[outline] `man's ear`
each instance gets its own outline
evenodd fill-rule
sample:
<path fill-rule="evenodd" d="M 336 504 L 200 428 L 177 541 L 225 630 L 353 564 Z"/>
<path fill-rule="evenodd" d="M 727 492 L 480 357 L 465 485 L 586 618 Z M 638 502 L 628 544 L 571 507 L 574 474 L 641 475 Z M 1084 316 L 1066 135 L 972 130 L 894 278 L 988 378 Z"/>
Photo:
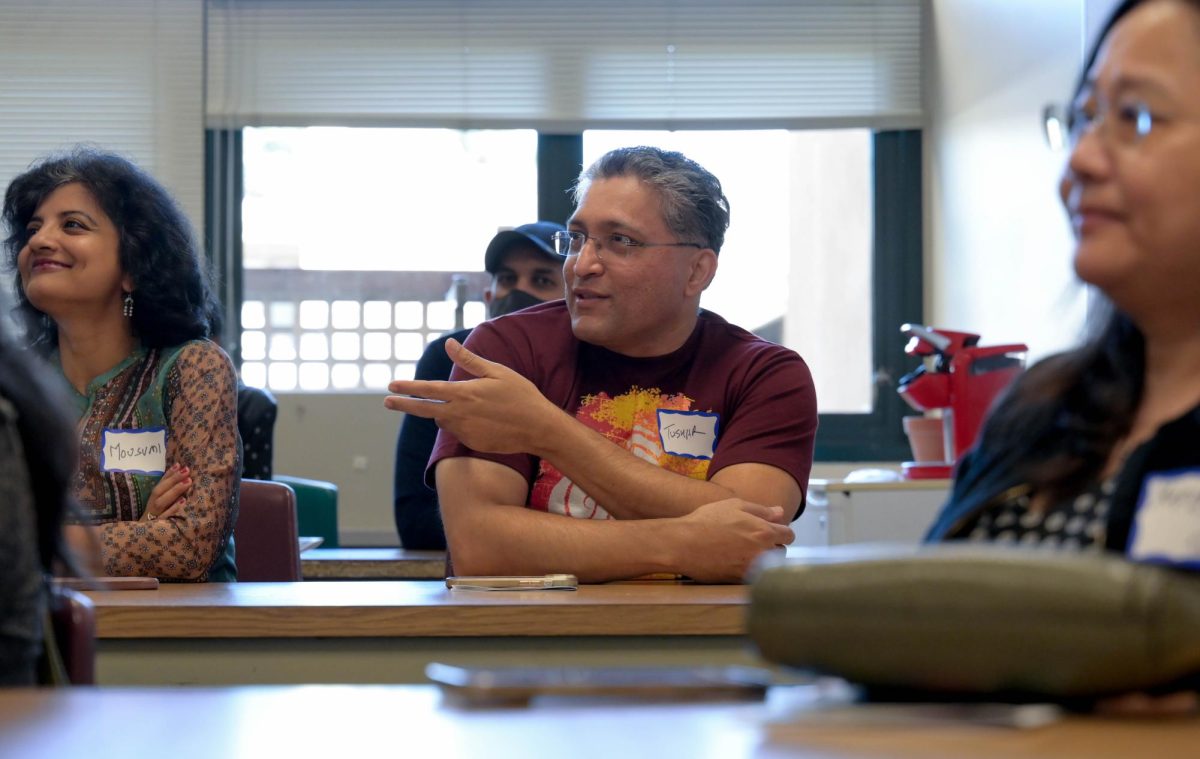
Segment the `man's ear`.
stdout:
<path fill-rule="evenodd" d="M 718 266 L 718 256 L 711 248 L 705 248 L 697 252 L 692 262 L 687 283 L 687 295 L 697 295 L 708 287 L 715 276 Z"/>
<path fill-rule="evenodd" d="M 494 291 L 493 287 L 490 283 L 483 291 L 483 300 L 486 306 L 490 304 L 494 298 Z"/>

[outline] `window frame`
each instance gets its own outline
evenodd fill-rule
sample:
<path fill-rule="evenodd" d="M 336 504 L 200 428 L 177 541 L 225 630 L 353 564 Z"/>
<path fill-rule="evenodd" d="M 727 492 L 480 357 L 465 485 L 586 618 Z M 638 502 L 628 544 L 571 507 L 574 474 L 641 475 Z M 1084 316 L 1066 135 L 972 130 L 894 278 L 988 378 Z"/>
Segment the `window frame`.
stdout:
<path fill-rule="evenodd" d="M 902 428 L 902 416 L 912 412 L 895 389 L 900 378 L 914 367 L 914 360 L 905 354 L 900 328 L 903 323 L 923 323 L 923 224 L 922 135 L 920 130 L 875 131 L 873 142 L 873 218 L 872 331 L 874 411 L 868 414 L 821 414 L 816 442 L 815 459 L 819 461 L 899 461 L 911 458 L 911 450 Z"/>
<path fill-rule="evenodd" d="M 895 390 L 898 379 L 911 368 L 898 327 L 905 322 L 923 323 L 923 227 L 922 132 L 918 130 L 890 130 L 873 132 L 873 215 L 872 333 L 874 409 L 869 413 L 820 413 L 814 456 L 817 462 L 850 461 L 897 461 L 909 458 L 910 450 L 900 422 L 908 408 Z M 240 129 L 207 129 L 205 142 L 206 188 L 205 242 L 224 314 L 223 343 L 236 364 L 240 365 L 242 281 L 242 133 Z M 538 132 L 538 214 L 542 220 L 566 221 L 573 209 L 570 191 L 582 165 L 582 133 L 555 134 Z"/>

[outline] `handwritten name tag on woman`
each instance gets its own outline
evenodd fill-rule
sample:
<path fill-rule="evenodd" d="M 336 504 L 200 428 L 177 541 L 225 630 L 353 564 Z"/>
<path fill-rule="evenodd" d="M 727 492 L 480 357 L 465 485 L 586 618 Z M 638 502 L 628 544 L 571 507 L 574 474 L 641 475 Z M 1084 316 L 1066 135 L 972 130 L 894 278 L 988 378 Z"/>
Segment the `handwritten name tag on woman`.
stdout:
<path fill-rule="evenodd" d="M 155 427 L 135 430 L 107 429 L 103 431 L 101 458 L 101 469 L 106 472 L 122 472 L 155 475 L 164 474 L 166 466 L 166 427 Z"/>
<path fill-rule="evenodd" d="M 1200 567 L 1200 470 L 1189 469 L 1149 475 L 1144 484 L 1129 543 L 1129 556 L 1135 560 L 1171 564 L 1190 567 Z"/>

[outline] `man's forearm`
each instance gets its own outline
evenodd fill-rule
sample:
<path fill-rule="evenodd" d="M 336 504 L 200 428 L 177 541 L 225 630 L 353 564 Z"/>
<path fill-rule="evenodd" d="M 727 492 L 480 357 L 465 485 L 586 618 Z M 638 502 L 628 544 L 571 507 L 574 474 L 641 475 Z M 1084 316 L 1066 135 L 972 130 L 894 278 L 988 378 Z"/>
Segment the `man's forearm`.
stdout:
<path fill-rule="evenodd" d="M 582 582 L 601 582 L 663 572 L 677 572 L 680 561 L 673 553 L 676 535 L 672 533 L 672 520 L 645 520 L 633 521 L 576 519 L 516 506 L 489 504 L 476 507 L 458 523 L 448 523 L 447 536 L 456 573 L 460 575 L 537 575 L 562 572 L 574 573 Z"/>
<path fill-rule="evenodd" d="M 597 582 L 663 572 L 683 574 L 702 582 L 741 582 L 750 563 L 765 550 L 791 542 L 795 534 L 780 522 L 783 510 L 734 499 L 709 503 L 682 517 L 655 519 L 580 519 L 516 506 L 528 490 L 524 478 L 503 464 L 462 456 L 443 460 L 437 466 L 438 489 L 451 556 L 458 574 L 522 574 L 573 573 L 585 582 Z"/>
<path fill-rule="evenodd" d="M 540 442 L 535 455 L 550 462 L 612 515 L 619 519 L 646 519 L 681 516 L 691 512 L 701 505 L 740 495 L 715 482 L 697 479 L 663 469 L 639 458 L 561 411 Z"/>

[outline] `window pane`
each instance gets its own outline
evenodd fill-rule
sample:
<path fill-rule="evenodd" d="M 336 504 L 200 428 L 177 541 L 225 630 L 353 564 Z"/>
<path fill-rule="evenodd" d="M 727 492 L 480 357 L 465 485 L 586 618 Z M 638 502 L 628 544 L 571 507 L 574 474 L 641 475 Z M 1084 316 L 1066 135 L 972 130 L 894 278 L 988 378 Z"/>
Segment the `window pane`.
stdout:
<path fill-rule="evenodd" d="M 241 355 L 243 360 L 254 361 L 261 360 L 266 357 L 266 337 L 265 333 L 258 331 L 247 331 L 242 333 L 241 348 Z"/>
<path fill-rule="evenodd" d="M 323 361 L 327 359 L 329 355 L 328 337 L 323 333 L 303 333 L 300 339 L 300 348 L 299 352 L 301 360 L 310 361 Z"/>
<path fill-rule="evenodd" d="M 464 306 L 464 323 L 472 325 L 486 317 L 481 296 L 488 279 L 483 270 L 483 251 L 498 229 L 537 219 L 537 133 L 533 130 L 371 129 L 367 128 L 244 128 L 243 133 L 245 191 L 242 205 L 245 302 L 243 322 L 247 331 L 260 331 L 261 357 L 306 364 L 292 367 L 291 379 L 279 368 L 276 380 L 304 391 L 320 387 L 325 378 L 307 364 L 324 364 L 328 371 L 324 392 L 378 389 L 385 376 L 410 375 L 428 336 L 454 328 L 454 306 L 445 299 L 456 277 L 467 280 L 470 300 Z M 333 192 L 336 187 L 354 187 L 354 192 Z M 264 380 L 272 377 L 264 365 Z"/>
<path fill-rule="evenodd" d="M 269 355 L 272 360 L 292 360 L 296 358 L 296 349 L 294 337 L 290 334 L 275 333 L 271 335 L 270 342 L 270 351 Z"/>
<path fill-rule="evenodd" d="M 329 367 L 326 363 L 307 362 L 300 364 L 299 381 L 300 390 L 308 391 L 323 391 L 329 387 Z"/>
<path fill-rule="evenodd" d="M 440 301 L 429 303 L 427 307 L 427 323 L 430 329 L 443 330 L 452 330 L 455 326 L 455 304 L 448 301 Z"/>
<path fill-rule="evenodd" d="M 332 369 L 332 383 L 334 388 L 344 390 L 357 388 L 359 385 L 360 369 L 356 364 L 344 364 L 340 363 L 334 365 Z"/>
<path fill-rule="evenodd" d="M 269 308 L 270 320 L 270 326 L 276 328 L 291 328 L 295 320 L 295 304 L 290 302 L 271 302 Z"/>
<path fill-rule="evenodd" d="M 732 220 L 720 257 L 718 274 L 700 302 L 702 306 L 761 336 L 797 349 L 813 372 L 821 413 L 859 413 L 872 411 L 872 176 L 871 131 L 862 129 L 820 131 L 586 131 L 582 140 L 585 166 L 615 147 L 645 144 L 680 151 L 717 175 L 730 202 Z"/>
<path fill-rule="evenodd" d="M 536 219 L 537 213 L 537 133 L 531 129 L 493 130 L 411 129 L 321 127 L 266 127 L 243 129 L 244 172 L 243 229 L 244 260 L 246 268 L 384 271 L 480 271 L 484 247 L 498 228 Z M 374 219 L 392 232 L 384 235 L 377 224 L 347 224 L 346 219 Z M 446 244 L 450 230 L 461 245 Z M 330 188 L 354 188 L 352 192 L 335 192 Z"/>
<path fill-rule="evenodd" d="M 464 327 L 474 327 L 486 319 L 486 305 L 481 301 L 471 301 L 465 304 L 464 311 Z"/>
<path fill-rule="evenodd" d="M 392 358 L 392 342 L 390 333 L 376 332 L 363 335 L 363 355 L 365 359 L 375 361 L 385 361 Z"/>
<path fill-rule="evenodd" d="M 363 304 L 363 326 L 368 329 L 389 329 L 391 326 L 391 304 L 386 301 L 369 301 Z"/>
<path fill-rule="evenodd" d="M 241 317 L 242 325 L 243 329 L 261 329 L 266 326 L 265 309 L 264 304 L 260 301 L 254 301 L 248 300 L 243 303 Z"/>
<path fill-rule="evenodd" d="M 267 373 L 266 364 L 258 362 L 246 362 L 242 364 L 240 372 L 243 382 L 248 386 L 260 388 L 267 388 Z"/>
<path fill-rule="evenodd" d="M 395 327 L 399 329 L 420 329 L 424 324 L 424 303 L 419 302 L 403 302 L 395 304 Z"/>
<path fill-rule="evenodd" d="M 286 391 L 295 389 L 297 382 L 297 374 L 296 365 L 292 363 L 284 363 L 272 362 L 269 366 L 268 372 L 269 386 L 270 390 Z"/>
<path fill-rule="evenodd" d="M 377 389 L 385 389 L 391 380 L 391 371 L 388 364 L 367 364 L 363 371 L 363 385 L 368 388 Z"/>
<path fill-rule="evenodd" d="M 360 351 L 359 348 L 359 334 L 351 332 L 339 332 L 333 334 L 332 341 L 332 347 L 331 354 L 334 359 L 346 361 L 351 360 L 358 360 Z"/>
<path fill-rule="evenodd" d="M 360 322 L 359 315 L 360 304 L 356 301 L 342 300 L 333 302 L 331 311 L 332 315 L 331 321 L 332 325 L 335 329 L 354 329 L 358 327 Z"/>
<path fill-rule="evenodd" d="M 328 327 L 329 321 L 329 304 L 322 300 L 305 300 L 300 303 L 300 325 L 302 329 L 324 329 Z"/>
<path fill-rule="evenodd" d="M 396 358 L 403 359 L 415 360 L 419 359 L 423 352 L 424 348 L 424 342 L 420 333 L 411 332 L 409 333 L 399 333 L 395 335 L 395 354 Z"/>

